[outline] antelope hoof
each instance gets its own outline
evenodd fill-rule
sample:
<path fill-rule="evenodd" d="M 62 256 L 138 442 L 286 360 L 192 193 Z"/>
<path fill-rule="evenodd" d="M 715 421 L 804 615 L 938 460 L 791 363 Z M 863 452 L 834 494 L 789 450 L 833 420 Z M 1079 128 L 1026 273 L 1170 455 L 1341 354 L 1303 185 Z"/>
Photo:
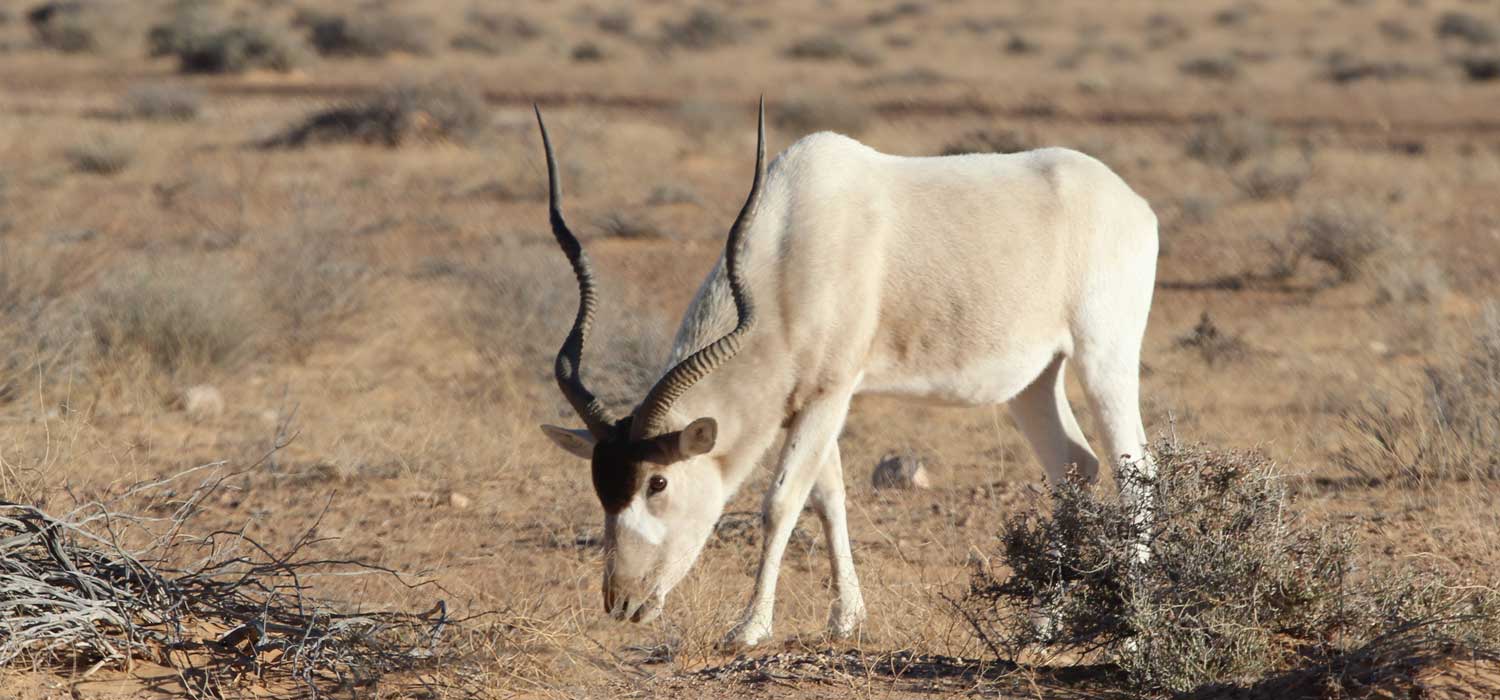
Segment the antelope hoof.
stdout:
<path fill-rule="evenodd" d="M 747 620 L 735 626 L 725 637 L 720 645 L 722 650 L 734 652 L 742 652 L 751 649 L 771 637 L 771 625 L 769 621 Z"/>
<path fill-rule="evenodd" d="M 866 618 L 866 611 L 862 601 L 857 601 L 852 605 L 836 604 L 830 615 L 828 623 L 828 633 L 830 638 L 836 640 L 846 640 L 854 637 Z"/>

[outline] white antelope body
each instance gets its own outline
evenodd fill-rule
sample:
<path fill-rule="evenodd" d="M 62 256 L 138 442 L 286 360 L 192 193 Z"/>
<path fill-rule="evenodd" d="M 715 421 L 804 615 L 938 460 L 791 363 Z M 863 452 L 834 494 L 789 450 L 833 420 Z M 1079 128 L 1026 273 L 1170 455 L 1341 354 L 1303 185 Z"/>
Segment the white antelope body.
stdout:
<path fill-rule="evenodd" d="M 1078 427 L 1064 392 L 1064 366 L 1076 367 L 1127 498 L 1146 496 L 1133 477 L 1153 475 L 1138 405 L 1139 355 L 1154 286 L 1158 223 L 1150 207 L 1104 164 L 1076 151 L 1052 148 L 1014 154 L 906 157 L 883 154 L 844 136 L 820 132 L 797 141 L 765 170 L 763 107 L 756 175 L 750 197 L 730 232 L 724 254 L 684 315 L 668 372 L 632 414 L 616 421 L 585 388 L 577 370 L 594 305 L 592 271 L 560 214 L 556 166 L 547 142 L 554 231 L 581 280 L 580 314 L 557 362 L 558 383 L 589 427 L 585 431 L 542 426 L 560 446 L 592 460 L 595 489 L 606 511 L 604 605 L 616 618 L 640 621 L 654 617 L 705 545 L 726 503 L 784 433 L 773 482 L 764 499 L 764 545 L 755 588 L 742 620 L 725 639 L 730 646 L 752 646 L 771 635 L 774 595 L 781 559 L 798 514 L 810 499 L 825 528 L 836 592 L 828 627 L 836 638 L 852 634 L 866 616 L 846 530 L 844 483 L 837 442 L 854 394 L 881 393 L 976 405 L 1006 402 L 1053 482 L 1071 465 L 1093 480 L 1099 463 Z"/>

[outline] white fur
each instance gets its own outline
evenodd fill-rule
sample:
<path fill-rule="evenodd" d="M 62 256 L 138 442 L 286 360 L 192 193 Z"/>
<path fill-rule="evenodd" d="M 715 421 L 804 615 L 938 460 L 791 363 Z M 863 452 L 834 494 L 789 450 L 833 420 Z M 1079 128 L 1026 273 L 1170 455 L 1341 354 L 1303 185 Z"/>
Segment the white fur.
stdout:
<path fill-rule="evenodd" d="M 1064 367 L 1076 367 L 1128 499 L 1145 497 L 1133 474 L 1153 475 L 1138 407 L 1139 354 L 1153 290 L 1157 249 L 1156 219 L 1148 204 L 1101 162 L 1073 150 L 1045 149 L 1016 154 L 913 158 L 883 154 L 842 136 L 820 132 L 797 141 L 771 164 L 744 260 L 758 321 L 737 356 L 696 385 L 673 406 L 673 429 L 705 416 L 717 419 L 718 433 L 712 452 L 662 468 L 672 484 L 671 498 L 654 509 L 666 529 L 659 546 L 615 551 L 619 562 L 667 562 L 657 580 L 619 582 L 621 598 L 660 600 L 696 558 L 728 499 L 786 429 L 775 477 L 764 501 L 765 539 L 754 592 L 741 622 L 725 640 L 733 646 L 751 646 L 770 636 L 779 564 L 798 514 L 810 499 L 825 528 L 837 596 L 828 621 L 832 635 L 854 634 L 865 615 L 849 541 L 837 439 L 855 393 L 881 393 L 967 404 L 1009 403 L 1014 416 L 1053 481 L 1072 463 L 1091 479 L 1099 463 L 1079 429 L 1063 390 Z M 736 321 L 721 259 L 685 313 L 671 361 L 675 362 L 724 334 Z"/>

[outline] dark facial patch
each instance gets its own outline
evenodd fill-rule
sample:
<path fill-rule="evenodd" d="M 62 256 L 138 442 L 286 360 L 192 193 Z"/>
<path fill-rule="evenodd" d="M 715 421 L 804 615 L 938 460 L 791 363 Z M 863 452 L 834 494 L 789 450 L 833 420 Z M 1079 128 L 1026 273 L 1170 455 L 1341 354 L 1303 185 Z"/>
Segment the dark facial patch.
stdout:
<path fill-rule="evenodd" d="M 645 463 L 666 464 L 676 461 L 677 432 L 637 441 L 629 440 L 629 417 L 616 424 L 610 438 L 596 442 L 591 461 L 593 484 L 600 501 L 607 514 L 615 514 L 626 508 L 639 488 L 643 476 Z"/>

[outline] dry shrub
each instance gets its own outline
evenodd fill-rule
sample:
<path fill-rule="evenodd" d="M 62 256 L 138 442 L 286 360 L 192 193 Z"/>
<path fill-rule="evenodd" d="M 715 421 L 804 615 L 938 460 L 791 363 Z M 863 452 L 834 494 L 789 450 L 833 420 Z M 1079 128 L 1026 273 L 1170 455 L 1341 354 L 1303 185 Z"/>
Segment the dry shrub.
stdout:
<path fill-rule="evenodd" d="M 333 224 L 318 226 L 303 217 L 286 231 L 256 240 L 256 281 L 260 291 L 260 299 L 279 329 L 275 339 L 296 361 L 306 360 L 316 342 L 324 336 L 332 324 L 352 316 L 362 308 L 370 276 L 367 267 L 350 260 L 342 248 L 343 240 Z"/>
<path fill-rule="evenodd" d="M 114 175 L 123 171 L 133 162 L 135 155 L 135 148 L 117 139 L 101 135 L 89 139 L 66 149 L 64 155 L 76 171 L 100 175 Z"/>
<path fill-rule="evenodd" d="M 104 278 L 84 311 L 100 357 L 111 362 L 127 362 L 142 356 L 167 375 L 204 368 L 232 366 L 245 357 L 253 342 L 259 316 L 255 305 L 234 271 L 200 261 L 164 260 L 134 264 Z"/>
<path fill-rule="evenodd" d="M 1301 216 L 1293 225 L 1284 240 L 1273 244 L 1274 276 L 1287 277 L 1295 274 L 1303 259 L 1311 259 L 1331 267 L 1336 274 L 1334 284 L 1353 281 L 1369 270 L 1378 257 L 1396 247 L 1400 239 L 1386 224 L 1376 209 L 1358 201 L 1325 203 Z"/>
<path fill-rule="evenodd" d="M 432 673 L 449 664 L 469 667 L 455 642 L 466 638 L 465 619 L 451 618 L 443 602 L 423 614 L 371 610 L 318 597 L 311 582 L 327 576 L 382 576 L 412 586 L 402 574 L 377 565 L 314 554 L 316 524 L 284 551 L 257 542 L 242 530 L 192 534 L 191 519 L 228 490 L 224 484 L 233 474 L 221 465 L 209 465 L 152 482 L 125 485 L 123 496 L 80 504 L 60 517 L 25 503 L 0 502 L 0 598 L 6 601 L 6 626 L 0 637 L 0 667 L 129 668 L 138 660 L 164 665 L 176 672 L 155 690 L 193 697 L 322 697 L 359 687 L 401 685 L 384 678 L 391 674 Z M 425 693 L 450 683 L 446 677 L 424 679 Z"/>
<path fill-rule="evenodd" d="M 1358 578 L 1349 537 L 1304 523 L 1293 510 L 1286 484 L 1266 457 L 1166 442 L 1153 447 L 1160 474 L 1151 485 L 1157 504 L 1149 515 L 1095 493 L 1072 478 L 1055 487 L 1050 513 L 1036 508 L 1011 518 L 1001 530 L 1003 567 L 976 567 L 969 591 L 956 606 L 994 655 L 1015 662 L 1064 656 L 1096 661 L 1101 651 L 1119 667 L 1135 696 L 1167 696 L 1199 690 L 1226 691 L 1225 686 L 1251 686 L 1269 678 L 1284 683 L 1297 673 L 1304 688 L 1348 693 L 1360 682 L 1380 683 L 1413 670 L 1400 664 L 1355 669 L 1377 649 L 1386 650 L 1433 649 L 1432 663 L 1494 652 L 1500 639 L 1495 616 L 1500 600 L 1490 588 L 1452 586 L 1453 581 L 1422 571 Z M 1135 558 L 1144 520 L 1151 556 L 1144 562 Z"/>
<path fill-rule="evenodd" d="M 1375 303 L 1380 304 L 1417 303 L 1429 304 L 1439 302 L 1447 295 L 1449 288 L 1447 276 L 1442 267 L 1436 260 L 1404 239 L 1398 239 L 1398 244 L 1392 252 L 1380 265 L 1376 266 L 1372 275 L 1375 288 Z"/>
<path fill-rule="evenodd" d="M 1237 60 L 1232 56 L 1212 56 L 1210 57 L 1200 57 L 1187 60 L 1179 64 L 1179 71 L 1186 75 L 1208 79 L 1224 81 L 1234 80 L 1240 76 L 1240 70 Z"/>
<path fill-rule="evenodd" d="M 1492 56 L 1468 56 L 1460 59 L 1460 64 L 1469 80 L 1477 82 L 1488 82 L 1500 79 L 1500 57 Z"/>
<path fill-rule="evenodd" d="M 966 132 L 956 139 L 945 144 L 940 151 L 941 155 L 959 155 L 973 153 L 1014 153 L 1028 150 L 1034 147 L 1032 139 L 1020 131 L 1013 129 L 998 129 L 982 128 Z"/>
<path fill-rule="evenodd" d="M 66 294 L 81 284 L 91 265 L 76 256 L 61 255 L 40 246 L 11 243 L 0 237 L 0 405 L 20 398 L 23 386 L 49 382 L 77 368 L 84 355 L 83 339 L 88 335 L 75 312 L 65 300 Z"/>
<path fill-rule="evenodd" d="M 1451 38 L 1461 40 L 1471 44 L 1493 44 L 1500 35 L 1489 21 L 1471 14 L 1459 11 L 1450 11 L 1442 14 L 1434 25 L 1434 32 L 1440 38 Z"/>
<path fill-rule="evenodd" d="M 772 109 L 771 119 L 776 128 L 789 132 L 794 137 L 820 131 L 831 131 L 855 137 L 867 128 L 872 118 L 872 110 L 865 105 L 829 94 L 825 96 L 792 98 L 781 102 Z"/>
<path fill-rule="evenodd" d="M 402 16 L 367 9 L 351 14 L 325 14 L 304 11 L 298 19 L 298 23 L 307 27 L 309 44 L 321 55 L 332 57 L 383 57 L 391 53 L 430 54 L 434 43 L 430 24 L 417 18 Z"/>
<path fill-rule="evenodd" d="M 1221 330 L 1205 309 L 1193 329 L 1176 340 L 1177 347 L 1192 350 L 1198 353 L 1207 365 L 1211 367 L 1226 362 L 1242 359 L 1250 353 L 1248 346 L 1239 334 L 1234 334 Z"/>
<path fill-rule="evenodd" d="M 1218 117 L 1197 126 L 1190 135 L 1186 144 L 1186 153 L 1191 157 L 1213 165 L 1227 166 L 1236 164 L 1252 156 L 1270 151 L 1280 140 L 1273 128 L 1265 122 L 1251 117 Z"/>
<path fill-rule="evenodd" d="M 661 42 L 663 46 L 697 50 L 708 50 L 740 43 L 751 31 L 747 23 L 710 7 L 703 6 L 694 9 L 686 18 L 675 22 L 668 20 L 663 21 L 661 27 Z"/>
<path fill-rule="evenodd" d="M 122 100 L 121 111 L 124 115 L 133 118 L 160 121 L 190 121 L 199 115 L 202 93 L 198 90 L 189 86 L 169 84 L 146 84 L 131 87 Z"/>
<path fill-rule="evenodd" d="M 1234 183 L 1246 196 L 1255 199 L 1293 198 L 1305 183 L 1311 174 L 1311 168 L 1305 161 L 1293 162 L 1285 160 L 1265 159 L 1250 166 L 1235 175 Z"/>
<path fill-rule="evenodd" d="M 879 57 L 868 50 L 856 46 L 840 36 L 828 34 L 805 38 L 794 43 L 784 50 L 783 55 L 794 60 L 823 61 L 841 61 L 846 60 L 861 66 L 871 66 L 879 63 Z"/>
<path fill-rule="evenodd" d="M 302 50 L 280 30 L 221 17 L 208 6 L 194 3 L 179 3 L 171 21 L 151 28 L 148 34 L 149 51 L 151 56 L 173 56 L 177 58 L 179 73 L 236 73 L 259 69 L 287 72 L 302 62 Z"/>
<path fill-rule="evenodd" d="M 1341 451 L 1340 464 L 1352 472 L 1371 481 L 1393 480 L 1417 484 L 1448 481 L 1500 481 L 1500 305 L 1489 303 L 1475 324 L 1464 352 L 1446 361 L 1427 367 L 1417 397 L 1387 393 L 1374 395 L 1344 415 L 1354 444 Z"/>
<path fill-rule="evenodd" d="M 435 84 L 431 85 L 403 85 L 385 90 L 361 102 L 314 112 L 300 122 L 259 143 L 261 148 L 297 148 L 318 144 L 355 142 L 396 147 L 413 140 L 467 143 L 475 139 L 487 124 L 488 116 L 483 99 L 475 91 L 456 85 Z"/>
<path fill-rule="evenodd" d="M 539 37 L 544 33 L 542 27 L 526 16 L 511 13 L 493 12 L 473 8 L 465 13 L 465 28 L 450 41 L 450 46 L 455 49 L 493 55 L 498 54 Z"/>
<path fill-rule="evenodd" d="M 672 238 L 671 234 L 663 229 L 650 215 L 642 211 L 613 211 L 598 218 L 595 223 L 604 234 L 610 237 L 632 239 L 649 239 Z"/>
<path fill-rule="evenodd" d="M 469 339 L 480 355 L 502 372 L 518 372 L 524 376 L 551 378 L 554 357 L 573 321 L 577 308 L 577 286 L 561 252 L 550 244 L 524 246 L 504 245 L 464 272 L 465 298 L 454 320 L 460 334 Z M 670 340 L 664 329 L 666 323 L 654 310 L 637 308 L 607 289 L 600 293 L 605 303 L 598 313 L 585 351 L 584 370 L 590 385 L 604 400 L 618 405 L 639 400 L 659 375 L 670 351 Z"/>
<path fill-rule="evenodd" d="M 80 2 L 65 2 L 47 2 L 28 11 L 27 20 L 38 43 L 43 47 L 66 53 L 77 53 L 90 52 L 100 48 L 91 4 Z"/>

